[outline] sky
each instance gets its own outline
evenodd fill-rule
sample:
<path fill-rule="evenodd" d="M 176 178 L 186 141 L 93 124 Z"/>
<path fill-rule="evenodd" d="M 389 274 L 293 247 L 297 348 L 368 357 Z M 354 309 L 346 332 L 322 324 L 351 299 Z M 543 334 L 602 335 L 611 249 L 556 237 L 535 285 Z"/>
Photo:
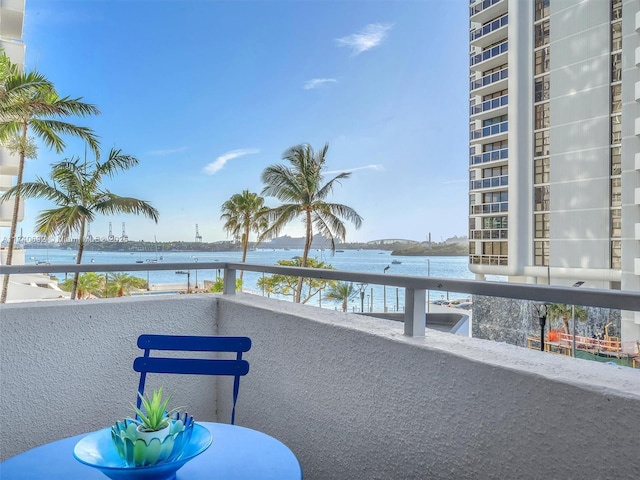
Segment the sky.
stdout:
<path fill-rule="evenodd" d="M 316 150 L 329 143 L 325 181 L 344 171 L 353 173 L 338 185 L 329 201 L 350 205 L 364 218 L 360 230 L 347 222 L 347 243 L 397 237 L 425 241 L 430 233 L 435 241 L 468 234 L 468 0 L 317 0 L 26 0 L 23 40 L 26 44 L 26 70 L 38 70 L 52 81 L 61 96 L 79 97 L 102 110 L 99 116 L 73 120 L 94 130 L 99 137 L 104 155 L 113 147 L 138 158 L 141 163 L 106 184 L 113 193 L 147 200 L 160 211 L 159 223 L 137 216 L 99 217 L 91 226 L 92 236 L 107 237 L 111 221 L 114 236 L 121 235 L 123 221 L 129 240 L 194 241 L 197 224 L 204 243 L 229 239 L 220 220 L 222 203 L 243 190 L 262 192 L 261 172 L 268 166 L 281 163 L 284 150 L 306 142 Z M 83 144 L 68 138 L 66 151 L 60 155 L 40 145 L 37 159 L 26 162 L 25 181 L 47 175 L 53 162 L 84 155 Z M 21 227 L 25 236 L 32 233 L 38 211 L 52 206 L 47 201 L 29 200 Z M 302 221 L 295 221 L 282 233 L 302 237 Z M 278 206 L 276 198 L 266 197 L 267 206 Z"/>

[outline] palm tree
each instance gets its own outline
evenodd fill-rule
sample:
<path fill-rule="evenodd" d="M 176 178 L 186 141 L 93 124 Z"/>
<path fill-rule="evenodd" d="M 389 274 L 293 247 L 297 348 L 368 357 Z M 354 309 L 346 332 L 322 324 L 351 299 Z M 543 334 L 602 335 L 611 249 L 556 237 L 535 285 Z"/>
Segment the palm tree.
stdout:
<path fill-rule="evenodd" d="M 120 297 L 128 295 L 133 291 L 145 288 L 147 286 L 147 282 L 142 278 L 133 276 L 127 273 L 111 273 L 107 275 L 107 286 L 106 291 L 108 296 L 115 296 Z"/>
<path fill-rule="evenodd" d="M 78 279 L 76 296 L 78 299 L 89 298 L 93 295 L 98 296 L 104 289 L 104 278 L 95 272 L 88 272 L 79 275 Z M 74 282 L 74 278 L 63 281 L 60 287 L 65 291 L 72 291 Z"/>
<path fill-rule="evenodd" d="M 348 302 L 354 298 L 358 294 L 358 290 L 354 287 L 352 283 L 348 282 L 333 282 L 328 289 L 325 294 L 325 298 L 336 301 L 342 303 L 342 308 L 343 312 L 347 311 Z"/>
<path fill-rule="evenodd" d="M 242 247 L 242 263 L 245 263 L 248 248 L 250 231 L 253 231 L 259 234 L 266 228 L 267 224 L 265 214 L 268 209 L 264 205 L 264 198 L 260 196 L 256 193 L 252 193 L 247 190 L 243 190 L 242 194 L 235 194 L 221 206 L 222 214 L 220 218 L 225 221 L 224 229 L 235 238 L 241 237 Z M 242 280 L 244 271 L 240 271 L 240 280 Z"/>
<path fill-rule="evenodd" d="M 53 183 L 49 183 L 40 177 L 34 182 L 27 182 L 11 188 L 0 199 L 22 196 L 26 198 L 45 198 L 54 202 L 58 207 L 40 213 L 36 220 L 36 232 L 46 236 L 59 235 L 62 242 L 68 240 L 73 232 L 78 232 L 78 250 L 76 264 L 81 263 L 84 246 L 86 224 L 93 221 L 96 214 L 108 215 L 121 213 L 143 215 L 157 222 L 158 218 L 158 211 L 145 201 L 129 197 L 122 197 L 103 188 L 102 184 L 106 177 L 111 178 L 117 173 L 128 169 L 138 164 L 138 160 L 132 156 L 121 154 L 120 150 L 111 149 L 106 161 L 102 164 L 98 159 L 88 164 L 77 159 L 65 160 L 52 166 L 50 177 Z M 75 273 L 71 298 L 75 299 L 79 273 Z"/>
<path fill-rule="evenodd" d="M 565 334 L 570 334 L 569 325 L 569 319 L 574 313 L 576 319 L 583 321 L 587 319 L 588 311 L 584 307 L 561 304 L 553 304 L 547 306 L 547 313 L 551 321 L 558 318 L 562 320 Z"/>
<path fill-rule="evenodd" d="M 99 153 L 98 141 L 92 130 L 86 127 L 81 127 L 61 120 L 67 117 L 94 115 L 100 113 L 97 107 L 83 102 L 81 98 L 60 97 L 50 82 L 39 73 L 22 73 L 13 65 L 8 75 L 3 76 L 0 100 L 0 145 L 9 147 L 11 151 L 19 155 L 19 165 L 16 186 L 21 186 L 23 179 L 25 158 L 35 156 L 34 140 L 28 136 L 34 135 L 50 148 L 55 149 L 57 153 L 61 153 L 66 145 L 62 137 L 63 134 L 78 137 L 85 141 L 98 157 Z M 16 192 L 7 251 L 6 265 L 12 265 L 21 196 L 20 189 Z M 0 303 L 5 303 L 8 291 L 9 275 L 5 275 L 0 299 Z M 3 60 L 3 65 L 12 65 L 7 60 Z"/>
<path fill-rule="evenodd" d="M 349 171 L 340 173 L 324 184 L 323 171 L 325 167 L 328 144 L 316 153 L 308 143 L 291 147 L 283 153 L 283 159 L 291 165 L 280 164 L 269 166 L 263 172 L 261 177 L 265 185 L 262 194 L 275 197 L 284 204 L 268 210 L 266 215 L 270 225 L 263 234 L 263 238 L 277 236 L 284 227 L 297 217 L 302 216 L 305 227 L 305 242 L 301 264 L 302 268 L 306 266 L 315 228 L 317 232 L 331 239 L 331 249 L 335 253 L 335 238 L 345 241 L 346 229 L 343 219 L 352 222 L 356 229 L 360 228 L 363 218 L 352 208 L 342 204 L 330 203 L 325 201 L 333 191 L 335 184 L 350 177 Z M 300 276 L 294 300 L 299 303 L 303 280 Z"/>

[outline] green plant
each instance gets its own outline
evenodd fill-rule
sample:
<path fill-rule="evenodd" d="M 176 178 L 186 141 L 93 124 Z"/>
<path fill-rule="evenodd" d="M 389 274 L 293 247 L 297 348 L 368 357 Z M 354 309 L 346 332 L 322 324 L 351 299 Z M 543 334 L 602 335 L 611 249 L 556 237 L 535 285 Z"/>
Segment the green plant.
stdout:
<path fill-rule="evenodd" d="M 172 396 L 163 399 L 163 388 L 161 387 L 158 389 L 154 389 L 150 398 L 142 396 L 138 393 L 144 408 L 144 413 L 140 408 L 135 408 L 136 413 L 139 420 L 141 431 L 152 432 L 161 430 L 170 424 L 170 418 L 172 414 L 179 410 L 179 408 L 175 408 L 169 411 L 167 409 Z"/>

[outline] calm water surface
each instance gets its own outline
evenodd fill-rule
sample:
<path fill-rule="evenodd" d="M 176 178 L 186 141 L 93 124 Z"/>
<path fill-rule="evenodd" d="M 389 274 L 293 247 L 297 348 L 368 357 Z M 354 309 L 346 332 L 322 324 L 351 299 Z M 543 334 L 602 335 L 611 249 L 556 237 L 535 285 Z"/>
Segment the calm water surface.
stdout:
<path fill-rule="evenodd" d="M 468 256 L 436 257 L 392 256 L 390 251 L 374 250 L 346 250 L 333 254 L 329 251 L 312 250 L 310 256 L 329 264 L 337 270 L 371 273 L 384 273 L 384 268 L 390 266 L 386 273 L 397 275 L 428 276 L 459 279 L 473 279 L 474 275 L 468 270 Z M 238 263 L 241 259 L 241 252 L 157 252 L 158 263 L 233 261 Z M 85 251 L 82 264 L 123 264 L 156 259 L 156 252 L 105 252 Z M 25 263 L 32 264 L 41 261 L 47 261 L 53 264 L 60 263 L 75 263 L 75 251 L 54 249 L 27 249 L 25 253 Z M 278 250 L 259 249 L 248 253 L 246 262 L 273 265 L 279 260 L 302 256 L 302 249 Z M 174 270 L 166 271 L 132 272 L 136 276 L 147 277 L 150 284 L 176 284 L 186 286 L 186 275 L 176 274 Z M 365 309 L 370 308 L 377 310 L 382 308 L 385 295 L 384 286 L 370 285 L 366 289 Z M 387 308 L 391 311 L 403 310 L 404 298 L 403 289 L 386 287 Z M 204 280 L 215 280 L 217 272 L 213 270 L 198 270 L 195 266 L 190 271 L 191 286 L 197 281 L 201 287 Z M 261 294 L 256 284 L 261 273 L 245 272 L 243 289 Z M 328 308 L 335 308 L 335 303 L 319 299 L 317 295 L 309 303 Z M 351 302 L 350 309 L 360 310 L 360 301 L 359 297 Z M 466 298 L 465 294 L 449 293 L 449 299 Z M 430 301 L 439 299 L 443 294 L 434 292 L 430 294 Z M 394 260 L 402 262 L 399 264 L 391 264 Z M 488 279 L 498 280 L 501 278 L 497 277 Z"/>

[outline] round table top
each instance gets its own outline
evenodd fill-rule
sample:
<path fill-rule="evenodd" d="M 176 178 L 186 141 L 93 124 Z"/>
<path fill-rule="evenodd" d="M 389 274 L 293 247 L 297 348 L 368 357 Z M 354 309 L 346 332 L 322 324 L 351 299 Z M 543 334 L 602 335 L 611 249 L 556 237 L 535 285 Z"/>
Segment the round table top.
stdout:
<path fill-rule="evenodd" d="M 206 422 L 198 422 L 210 431 L 214 441 L 207 450 L 188 462 L 176 472 L 176 480 L 209 480 L 213 478 L 229 480 L 273 480 L 302 479 L 302 472 L 299 462 L 291 450 L 280 441 L 264 433 L 240 426 Z M 106 480 L 106 476 L 96 469 L 78 462 L 73 456 L 73 450 L 77 442 L 83 438 L 85 434 L 63 439 L 31 449 L 0 463 L 0 479 L 5 480 L 29 480 L 33 479 L 64 480 L 80 479 L 85 480 Z"/>

